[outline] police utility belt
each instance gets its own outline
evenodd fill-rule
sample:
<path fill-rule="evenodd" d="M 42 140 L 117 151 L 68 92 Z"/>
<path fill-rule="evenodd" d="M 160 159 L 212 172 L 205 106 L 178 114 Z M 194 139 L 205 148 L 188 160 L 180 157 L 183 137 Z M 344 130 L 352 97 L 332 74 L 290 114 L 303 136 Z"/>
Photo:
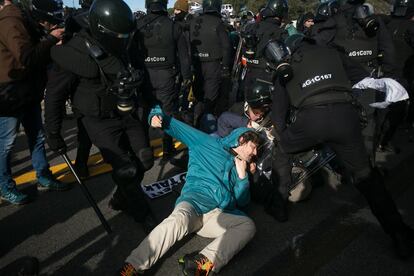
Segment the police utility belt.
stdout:
<path fill-rule="evenodd" d="M 345 90 L 340 90 L 328 89 L 330 90 L 325 90 L 325 91 L 307 98 L 301 103 L 298 109 L 305 109 L 317 106 L 324 106 L 329 104 L 344 103 L 353 103 L 354 100 L 351 94 L 351 91 Z"/>

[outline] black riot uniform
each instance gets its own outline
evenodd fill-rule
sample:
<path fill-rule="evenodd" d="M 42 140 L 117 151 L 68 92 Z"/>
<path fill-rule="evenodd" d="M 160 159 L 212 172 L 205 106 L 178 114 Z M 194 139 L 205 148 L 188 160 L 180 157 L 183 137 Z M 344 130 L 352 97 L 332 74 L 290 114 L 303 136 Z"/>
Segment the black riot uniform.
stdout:
<path fill-rule="evenodd" d="M 139 186 L 145 171 L 151 168 L 153 164 L 153 156 L 145 130 L 134 108 L 127 107 L 134 107 L 134 89 L 140 78 L 138 71 L 131 68 L 126 68 L 124 56 L 126 41 L 135 27 L 135 20 L 129 7 L 123 1 L 102 0 L 93 2 L 89 15 L 90 32 L 83 29 L 64 45 L 54 47 L 51 53 L 55 66 L 50 75 L 51 81 L 57 78 L 70 79 L 64 83 L 74 86 L 69 89 L 73 91 L 72 99 L 73 107 L 80 116 L 83 124 L 91 140 L 99 149 L 105 161 L 109 163 L 113 169 L 112 177 L 118 187 L 111 202 L 112 208 L 125 209 L 138 221 L 143 221 L 149 213 L 149 207 Z M 60 89 L 68 89 L 63 86 L 50 86 L 46 103 L 46 117 L 51 118 L 59 117 L 62 110 L 58 105 L 64 103 L 65 95 Z M 49 142 L 63 141 L 60 135 L 59 121 L 48 121 L 52 123 L 47 127 Z M 111 20 L 112 15 L 119 19 Z"/>
<path fill-rule="evenodd" d="M 372 77 L 396 77 L 395 54 L 395 49 L 391 38 L 381 18 L 374 15 L 370 15 L 364 5 L 363 7 L 364 0 L 349 0 L 342 6 L 337 14 L 327 20 L 326 25 L 330 27 L 331 23 L 334 27 L 322 29 L 315 38 L 319 43 L 333 45 L 343 50 L 349 57 L 357 62 L 361 65 L 369 72 Z M 375 153 L 377 142 L 377 123 L 378 119 L 376 110 L 368 104 L 376 101 L 377 94 L 373 89 L 368 89 L 361 92 L 361 96 L 358 99 L 365 109 L 368 119 L 368 125 L 363 131 L 364 136 L 367 149 L 373 163 L 375 160 Z"/>
<path fill-rule="evenodd" d="M 292 78 L 283 82 L 277 81 L 274 98 L 272 110 L 272 119 L 277 131 L 277 143 L 273 156 L 273 169 L 272 174 L 273 182 L 281 185 L 274 195 L 273 202 L 268 208 L 268 212 L 287 221 L 287 216 L 279 217 L 282 204 L 286 202 L 287 192 L 286 188 L 291 182 L 290 174 L 292 165 L 289 161 L 291 154 L 307 150 L 322 144 L 328 145 L 337 155 L 352 178 L 355 186 L 366 198 L 372 211 L 387 234 L 393 238 L 397 252 L 402 257 L 407 257 L 413 253 L 412 234 L 412 230 L 403 222 L 394 202 L 385 188 L 382 178 L 376 171 L 371 169 L 361 133 L 359 116 L 357 110 L 352 103 L 350 79 L 353 83 L 365 77 L 365 71 L 359 66 L 354 64 L 346 57 L 341 55 L 334 49 L 316 45 L 313 41 L 304 40 L 295 47 L 291 47 L 292 54 L 291 59 Z M 289 105 L 293 106 L 297 111 L 295 120 L 287 127 L 286 118 Z"/>
<path fill-rule="evenodd" d="M 191 79 L 190 61 L 188 53 L 188 45 L 179 25 L 174 23 L 174 21 L 168 17 L 166 10 L 166 4 L 159 8 L 162 1 L 148 0 L 147 3 L 148 14 L 142 18 L 137 22 L 138 30 L 135 37 L 139 43 L 140 51 L 137 53 L 145 66 L 148 76 L 147 88 L 151 89 L 153 95 L 162 106 L 164 112 L 170 115 L 178 112 L 177 100 L 178 96 L 175 90 L 175 79 L 177 72 L 176 66 L 179 60 L 181 75 L 182 73 L 184 79 Z"/>
<path fill-rule="evenodd" d="M 180 65 L 180 70 L 184 80 L 188 82 L 191 78 L 190 61 L 188 48 L 188 44 L 179 25 L 175 24 L 173 20 L 169 18 L 167 11 L 167 1 L 159 0 L 146 0 L 147 15 L 137 21 L 137 30 L 135 38 L 139 46 L 139 51 L 136 53 L 139 57 L 146 70 L 145 95 L 151 107 L 157 103 L 161 105 L 166 114 L 173 115 L 177 115 L 178 111 L 178 92 L 176 88 L 177 65 Z M 172 138 L 168 136 L 164 135 L 163 142 L 163 157 L 167 158 L 172 155 L 173 149 Z"/>
<path fill-rule="evenodd" d="M 413 28 L 414 21 L 410 19 L 414 16 L 414 0 L 405 1 L 403 0 L 399 0 L 394 2 L 393 10 L 387 23 L 387 27 L 392 37 L 396 50 L 396 56 L 397 74 L 401 83 L 406 87 L 411 99 L 414 97 L 413 82 L 414 76 L 413 72 L 414 58 L 414 53 L 412 48 L 407 41 L 409 38 L 409 31 L 410 27 Z M 390 111 L 387 115 L 389 119 L 389 127 L 382 137 L 381 136 L 380 146 L 386 145 L 391 138 L 397 127 L 399 122 L 403 122 L 404 112 L 404 103 L 398 103 L 390 105 Z M 411 124 L 414 120 L 414 105 L 411 101 L 408 114 L 408 120 Z"/>
<path fill-rule="evenodd" d="M 190 30 L 189 29 L 193 65 L 195 74 L 194 93 L 197 102 L 194 109 L 195 124 L 199 127 L 200 120 L 204 114 L 214 114 L 215 109 L 219 95 L 220 87 L 223 77 L 229 77 L 229 71 L 230 69 L 232 48 L 230 38 L 227 29 L 220 16 L 221 0 L 203 0 L 203 14 L 194 18 L 189 22 Z"/>
<path fill-rule="evenodd" d="M 245 48 L 248 50 L 243 53 L 247 64 L 247 70 L 243 82 L 245 95 L 249 89 L 250 89 L 257 79 L 268 81 L 272 81 L 273 77 L 271 72 L 267 71 L 266 61 L 262 55 L 262 51 L 268 41 L 272 39 L 281 39 L 284 34 L 284 30 L 281 26 L 283 17 L 287 14 L 288 10 L 287 2 L 283 0 L 269 0 L 265 8 L 261 10 L 261 15 L 263 19 L 260 22 L 248 25 L 245 30 L 244 36 L 248 36 L 256 40 L 257 44 L 254 51 L 254 55 L 250 55 L 251 49 Z"/>

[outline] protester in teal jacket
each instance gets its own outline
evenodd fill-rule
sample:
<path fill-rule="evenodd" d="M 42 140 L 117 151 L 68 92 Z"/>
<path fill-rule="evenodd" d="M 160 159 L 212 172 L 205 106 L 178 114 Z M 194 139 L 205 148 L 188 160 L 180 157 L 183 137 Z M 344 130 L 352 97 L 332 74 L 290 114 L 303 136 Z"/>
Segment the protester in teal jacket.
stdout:
<path fill-rule="evenodd" d="M 149 269 L 161 258 L 174 243 L 190 233 L 196 233 L 203 237 L 215 239 L 202 250 L 184 256 L 180 261 L 184 275 L 212 275 L 211 271 L 217 272 L 253 238 L 255 231 L 255 226 L 253 221 L 241 212 L 238 208 L 246 205 L 250 199 L 248 178 L 247 173 L 248 165 L 257 154 L 257 149 L 259 142 L 259 136 L 253 130 L 246 128 L 238 128 L 225 138 L 214 138 L 177 120 L 166 115 L 158 107 L 153 109 L 149 117 L 150 125 L 154 127 L 162 127 L 165 132 L 188 146 L 189 150 L 189 162 L 186 182 L 177 201 L 173 212 L 152 231 L 128 257 L 120 275 L 132 275 Z"/>
<path fill-rule="evenodd" d="M 253 130 L 248 128 L 239 128 L 234 130 L 227 136 L 223 138 L 215 138 L 188 125 L 173 118 L 166 116 L 158 107 L 153 109 L 149 117 L 149 121 L 154 115 L 160 115 L 164 118 L 163 130 L 168 134 L 185 144 L 189 149 L 189 162 L 188 171 L 185 184 L 181 192 L 181 196 L 177 199 L 176 204 L 185 201 L 191 204 L 196 210 L 198 214 L 203 214 L 217 208 L 233 213 L 242 213 L 236 208 L 246 206 L 250 200 L 249 184 L 247 175 L 242 180 L 238 177 L 234 162 L 234 155 L 230 154 L 230 149 L 238 146 L 238 138 L 244 133 Z"/>

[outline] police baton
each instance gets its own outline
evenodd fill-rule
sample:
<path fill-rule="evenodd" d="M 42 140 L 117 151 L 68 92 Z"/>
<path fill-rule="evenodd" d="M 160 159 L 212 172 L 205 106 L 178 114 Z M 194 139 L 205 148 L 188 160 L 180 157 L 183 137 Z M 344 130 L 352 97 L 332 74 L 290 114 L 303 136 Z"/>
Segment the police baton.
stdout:
<path fill-rule="evenodd" d="M 78 176 L 73 166 L 66 153 L 61 154 L 61 155 L 79 184 L 83 192 L 90 204 L 93 208 L 98 217 L 101 222 L 102 225 L 105 229 L 108 234 L 108 235 L 112 233 L 112 231 L 109 225 L 93 198 L 86 186 L 84 185 Z"/>

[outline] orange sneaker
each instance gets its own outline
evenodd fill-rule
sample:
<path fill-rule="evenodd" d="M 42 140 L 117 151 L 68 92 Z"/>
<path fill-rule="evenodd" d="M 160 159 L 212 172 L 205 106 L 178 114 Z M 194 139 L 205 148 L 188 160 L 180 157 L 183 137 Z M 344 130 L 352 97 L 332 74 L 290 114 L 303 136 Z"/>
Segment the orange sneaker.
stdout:
<path fill-rule="evenodd" d="M 212 270 L 214 266 L 214 265 L 208 258 L 203 255 L 196 252 L 185 255 L 178 260 L 179 263 L 182 268 L 183 275 L 187 276 L 191 275 L 192 276 L 212 276 L 215 274 Z"/>

